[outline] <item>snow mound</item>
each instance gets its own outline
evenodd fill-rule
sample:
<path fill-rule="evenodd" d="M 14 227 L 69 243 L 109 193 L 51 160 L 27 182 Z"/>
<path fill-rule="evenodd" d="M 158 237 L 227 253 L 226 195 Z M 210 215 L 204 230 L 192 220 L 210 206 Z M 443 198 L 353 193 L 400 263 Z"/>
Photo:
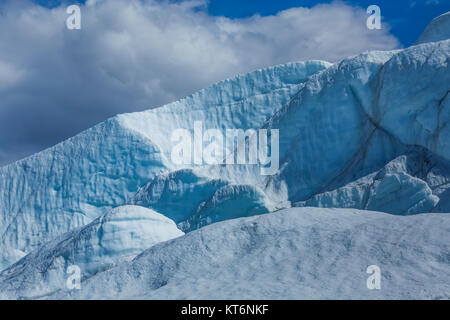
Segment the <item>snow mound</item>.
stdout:
<path fill-rule="evenodd" d="M 433 42 L 450 39 L 450 12 L 448 12 L 432 20 L 423 33 L 419 38 L 415 44 L 420 44 L 428 42 Z"/>
<path fill-rule="evenodd" d="M 131 260 L 137 255 L 155 244 L 181 236 L 183 232 L 178 229 L 173 221 L 154 211 L 146 208 L 135 206 L 123 206 L 114 209 L 85 226 L 65 234 L 48 243 L 31 253 L 9 268 L 0 273 L 0 295 L 12 298 L 37 298 L 66 287 L 66 281 L 69 276 L 66 272 L 69 266 L 78 266 L 84 279 L 88 278 L 97 273 L 108 269 L 120 262 Z"/>
<path fill-rule="evenodd" d="M 182 237 L 158 244 L 147 250 L 130 262 L 101 273 L 82 283 L 81 289 L 56 293 L 50 298 L 65 299 L 450 299 L 450 242 L 450 214 L 433 214 L 409 216 L 397 216 L 374 212 L 348 209 L 294 208 L 278 212 L 249 218 L 242 218 L 214 224 L 192 232 Z M 381 290 L 369 290 L 366 285 L 369 275 L 366 271 L 372 264 L 381 268 Z"/>

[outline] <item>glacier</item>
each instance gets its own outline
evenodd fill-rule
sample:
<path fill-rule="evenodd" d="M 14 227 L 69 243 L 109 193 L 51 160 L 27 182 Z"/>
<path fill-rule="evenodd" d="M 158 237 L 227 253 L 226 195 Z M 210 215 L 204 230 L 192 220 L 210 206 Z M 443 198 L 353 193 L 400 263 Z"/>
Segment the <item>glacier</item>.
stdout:
<path fill-rule="evenodd" d="M 212 298 L 449 298 L 448 277 L 448 214 L 450 210 L 450 52 L 449 17 L 448 13 L 433 20 L 413 47 L 398 50 L 365 52 L 332 64 L 319 60 L 291 63 L 262 69 L 220 82 L 171 104 L 141 112 L 118 115 L 42 152 L 0 168 L 0 281 L 0 298 Z M 178 129 L 192 130 L 195 121 L 200 121 L 205 129 L 279 129 L 279 172 L 270 176 L 261 175 L 256 165 L 209 165 L 177 164 L 171 161 L 171 134 Z M 371 263 L 389 270 L 382 282 L 390 284 L 391 292 L 369 292 L 363 282 L 364 270 Z M 84 274 L 82 291 L 67 293 L 64 289 L 67 265 L 81 265 Z M 233 284 L 228 286 L 218 278 L 221 274 Z"/>
<path fill-rule="evenodd" d="M 186 169 L 159 175 L 139 189 L 130 202 L 137 205 L 154 208 L 177 221 L 180 228 L 185 231 L 196 229 L 211 223 L 239 217 L 267 213 L 273 210 L 273 206 L 268 202 L 267 198 L 262 190 L 253 185 L 232 185 L 228 180 L 207 178 L 198 174 L 194 170 Z"/>
<path fill-rule="evenodd" d="M 449 117 L 448 97 L 450 78 L 448 70 L 449 40 L 432 43 L 427 43 L 406 49 L 389 52 L 370 52 L 346 59 L 310 77 L 287 103 L 279 108 L 261 127 L 280 130 L 280 172 L 273 176 L 261 177 L 252 166 L 220 166 L 191 168 L 189 174 L 200 181 L 209 180 L 210 185 L 225 180 L 231 185 L 223 188 L 239 190 L 251 187 L 254 191 L 251 201 L 255 203 L 255 209 L 271 211 L 302 204 L 338 207 L 349 207 L 387 212 L 394 214 L 415 214 L 429 212 L 449 212 L 448 193 L 450 173 L 448 165 Z M 187 231 L 228 218 L 231 211 L 237 212 L 241 216 L 251 215 L 247 208 L 240 210 L 241 205 L 235 205 L 233 211 L 219 205 L 221 194 L 214 188 L 209 190 L 200 204 L 197 198 L 183 212 L 185 221 L 176 221 Z M 349 201 L 339 197 L 344 187 L 379 172 L 392 161 L 400 158 L 410 159 L 408 163 L 417 162 L 416 167 L 428 167 L 428 171 L 406 168 L 402 172 L 388 173 L 369 183 L 373 184 L 371 193 L 355 189 L 360 198 Z M 170 196 L 170 206 L 156 194 L 154 188 L 145 187 L 138 192 L 138 204 L 145 206 L 156 206 L 160 211 L 170 207 L 175 203 L 184 204 L 183 197 Z M 155 186 L 156 182 L 181 189 L 174 193 L 192 190 L 192 184 L 182 182 L 181 176 L 187 172 L 182 170 L 173 177 L 164 174 L 148 184 Z M 202 213 L 202 204 L 214 202 L 214 213 Z M 322 194 L 334 198 L 327 201 L 314 201 Z M 385 195 L 390 195 L 395 204 Z M 193 224 L 189 221 L 201 221 Z M 402 201 L 398 203 L 399 195 Z"/>
<path fill-rule="evenodd" d="M 25 159 L 0 168 L 0 232 L 1 236 L 0 269 L 5 268 L 25 254 L 63 233 L 87 224 L 112 208 L 130 203 L 138 189 L 158 175 L 182 168 L 175 168 L 170 160 L 170 135 L 174 128 L 188 127 L 196 120 L 202 121 L 206 126 L 221 128 L 259 127 L 269 118 L 274 109 L 286 103 L 308 77 L 331 65 L 321 60 L 288 64 L 269 68 L 221 82 L 184 99 L 165 106 L 140 113 L 119 115 L 55 146 Z"/>

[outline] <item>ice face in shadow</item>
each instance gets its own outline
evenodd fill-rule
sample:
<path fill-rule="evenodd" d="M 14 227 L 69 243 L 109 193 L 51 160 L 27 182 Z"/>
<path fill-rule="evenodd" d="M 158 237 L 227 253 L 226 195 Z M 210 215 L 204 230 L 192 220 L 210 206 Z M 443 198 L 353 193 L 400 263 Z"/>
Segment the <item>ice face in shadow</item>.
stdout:
<path fill-rule="evenodd" d="M 190 231 L 212 223 L 243 216 L 249 216 L 271 212 L 274 208 L 261 189 L 251 185 L 234 185 L 226 180 L 208 178 L 200 175 L 197 170 L 180 170 L 167 174 L 160 175 L 147 184 L 143 186 L 131 200 L 132 204 L 153 208 L 158 211 L 163 212 L 168 217 L 178 223 L 180 228 L 185 231 Z"/>
<path fill-rule="evenodd" d="M 274 114 L 262 127 L 280 130 L 280 158 L 281 166 L 279 174 L 264 179 L 247 167 L 233 166 L 214 168 L 192 174 L 210 178 L 208 184 L 221 179 L 231 181 L 236 187 L 251 185 L 262 191 L 265 207 L 272 211 L 289 204 L 332 207 L 346 207 L 375 210 L 397 214 L 413 214 L 435 211 L 447 212 L 450 172 L 448 165 L 450 157 L 446 144 L 450 139 L 447 125 L 450 120 L 448 110 L 449 70 L 447 62 L 450 50 L 448 40 L 391 52 L 370 52 L 346 59 L 322 72 L 310 77 L 291 100 Z M 208 217 L 208 211 L 200 215 L 188 208 L 183 214 L 189 215 L 188 221 L 202 220 L 209 223 L 226 219 L 231 210 L 223 205 L 221 201 L 215 201 L 214 211 L 221 213 Z M 428 167 L 428 173 L 412 170 L 383 173 L 382 169 L 390 162 L 405 157 L 418 166 Z M 187 221 L 183 225 L 187 231 L 204 224 L 191 224 Z M 245 217 L 245 209 L 237 214 Z M 178 182 L 172 181 L 172 186 L 179 186 Z M 175 196 L 170 199 L 182 199 Z M 207 201 L 209 195 L 202 200 Z"/>
<path fill-rule="evenodd" d="M 71 274 L 67 274 L 68 268 L 72 266 L 79 268 L 82 281 L 119 263 L 130 260 L 143 251 L 160 242 L 166 241 L 183 235 L 184 233 L 178 229 L 173 221 L 162 215 L 152 210 L 136 206 L 123 206 L 111 210 L 86 226 L 76 229 L 57 238 L 34 251 L 9 268 L 0 273 L 0 297 L 13 299 L 22 298 L 38 298 L 64 288 Z"/>
<path fill-rule="evenodd" d="M 447 197 L 441 193 L 446 192 L 450 183 L 450 167 L 447 162 L 428 154 L 422 149 L 412 151 L 406 155 L 396 158 L 380 170 L 361 178 L 335 190 L 315 195 L 306 201 L 298 202 L 293 205 L 297 206 L 338 207 L 356 208 L 400 214 L 404 215 L 429 212 L 433 209 L 437 212 L 450 212 L 450 208 L 447 202 L 439 200 Z"/>
<path fill-rule="evenodd" d="M 447 239 L 450 233 L 449 214 L 429 214 L 404 217 L 375 212 L 347 209 L 293 208 L 279 212 L 247 218 L 226 221 L 208 226 L 167 242 L 159 244 L 147 250 L 130 262 L 97 275 L 84 282 L 81 290 L 59 292 L 49 298 L 55 299 L 315 299 L 448 299 L 450 290 L 450 244 Z M 366 285 L 369 275 L 365 272 L 370 265 L 377 265 L 381 271 L 381 290 L 369 290 Z"/>

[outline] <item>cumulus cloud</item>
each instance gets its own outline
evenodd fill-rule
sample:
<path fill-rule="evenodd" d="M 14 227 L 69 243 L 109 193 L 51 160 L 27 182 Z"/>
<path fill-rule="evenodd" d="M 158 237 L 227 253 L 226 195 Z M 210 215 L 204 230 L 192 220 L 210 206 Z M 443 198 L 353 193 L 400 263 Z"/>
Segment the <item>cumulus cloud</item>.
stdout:
<path fill-rule="evenodd" d="M 364 9 L 338 2 L 307 8 L 294 8 L 280 12 L 273 16 L 255 16 L 243 19 L 233 19 L 209 16 L 206 1 L 106 0 L 91 0 L 81 7 L 82 30 L 68 30 L 65 25 L 67 17 L 66 6 L 49 9 L 30 3 L 10 1 L 0 5 L 0 122 L 0 165 L 7 163 L 56 143 L 115 114 L 152 108 L 173 101 L 220 80 L 261 67 L 298 60 L 317 59 L 336 61 L 350 55 L 373 49 L 392 49 L 399 46 L 397 39 L 390 34 L 385 24 L 382 30 L 368 30 L 365 23 L 367 16 Z"/>

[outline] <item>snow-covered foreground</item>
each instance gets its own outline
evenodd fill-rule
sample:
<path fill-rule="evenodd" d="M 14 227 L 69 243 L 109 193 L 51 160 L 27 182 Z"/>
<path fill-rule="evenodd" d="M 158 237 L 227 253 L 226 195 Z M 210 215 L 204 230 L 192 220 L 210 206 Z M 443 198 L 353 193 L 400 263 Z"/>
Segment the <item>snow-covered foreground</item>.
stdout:
<path fill-rule="evenodd" d="M 293 208 L 274 213 L 248 218 L 243 218 L 217 223 L 192 232 L 176 239 L 158 244 L 147 250 L 132 261 L 99 274 L 82 283 L 82 289 L 57 293 L 49 298 L 66 299 L 317 299 L 446 299 L 450 298 L 450 214 L 427 214 L 403 217 L 374 212 L 347 209 Z M 381 269 L 381 290 L 369 290 L 365 284 L 369 275 L 366 271 L 369 265 L 378 265 Z"/>
<path fill-rule="evenodd" d="M 75 266 L 80 270 L 82 279 L 86 279 L 97 273 L 108 269 L 123 261 L 130 261 L 143 251 L 155 244 L 184 235 L 172 220 L 152 210 L 136 206 L 123 206 L 114 209 L 85 226 L 67 233 L 40 247 L 0 274 L 0 297 L 29 298 L 37 298 L 51 293 L 67 286 L 68 271 Z"/>

